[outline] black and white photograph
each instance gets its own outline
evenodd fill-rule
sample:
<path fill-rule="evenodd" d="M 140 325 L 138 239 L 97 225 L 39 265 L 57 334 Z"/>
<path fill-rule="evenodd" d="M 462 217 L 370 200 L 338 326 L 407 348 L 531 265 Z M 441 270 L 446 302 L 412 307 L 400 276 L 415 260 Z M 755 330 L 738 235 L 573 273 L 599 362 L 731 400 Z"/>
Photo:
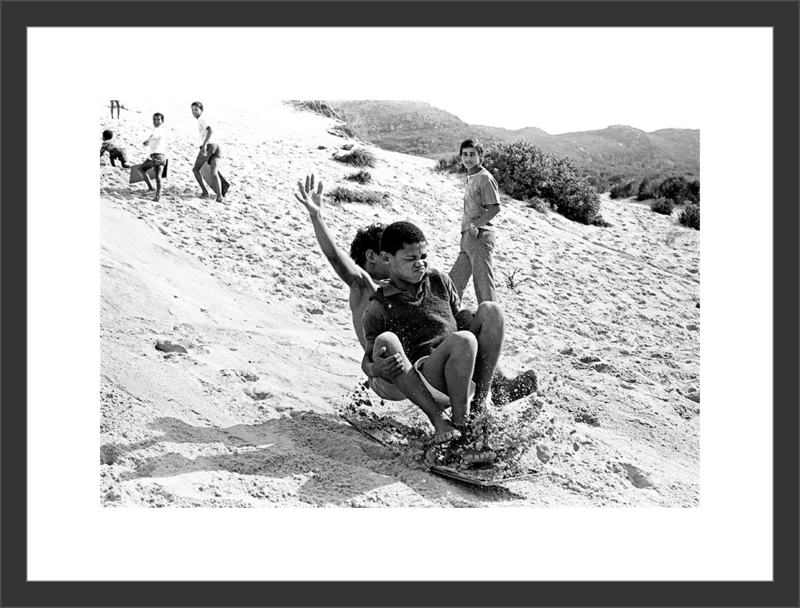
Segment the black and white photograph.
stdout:
<path fill-rule="evenodd" d="M 529 107 L 467 98 L 452 103 L 477 117 L 468 123 L 447 108 L 447 102 L 364 100 L 262 100 L 255 106 L 197 100 L 100 101 L 96 104 L 103 140 L 100 163 L 101 236 L 100 499 L 105 507 L 593 507 L 626 506 L 698 507 L 700 499 L 700 129 L 690 107 L 637 113 L 644 125 L 596 123 L 596 129 L 551 134 L 537 125 Z M 587 107 L 574 124 L 591 123 Z"/>
<path fill-rule="evenodd" d="M 254 605 L 262 600 L 237 591 L 242 582 L 263 585 L 267 605 L 414 605 L 524 605 L 533 588 L 513 592 L 507 582 L 540 585 L 534 603 L 585 605 L 568 583 L 769 583 L 788 562 L 778 556 L 779 489 L 797 436 L 778 440 L 791 421 L 778 413 L 793 327 L 785 321 L 786 260 L 796 253 L 779 230 L 789 154 L 776 122 L 787 117 L 779 91 L 785 36 L 770 13 L 743 25 L 747 3 L 734 4 L 728 28 L 708 15 L 632 2 L 627 16 L 605 19 L 587 2 L 575 16 L 547 3 L 477 3 L 463 20 L 468 3 L 339 3 L 235 3 L 213 23 L 177 3 L 127 19 L 101 1 L 93 25 L 57 25 L 58 7 L 25 28 L 25 210 L 8 211 L 12 187 L 4 180 L 5 230 L 18 217 L 25 282 L 4 285 L 4 294 L 24 295 L 24 361 L 4 356 L 4 378 L 25 378 L 23 418 L 2 418 L 23 437 L 24 485 L 4 486 L 4 496 L 24 498 L 24 585 L 11 587 L 20 599 L 43 582 L 128 585 L 127 602 L 148 604 L 144 582 L 180 583 L 186 594 L 163 605 Z M 5 132 L 6 176 L 21 174 L 6 145 L 14 136 Z M 4 92 L 23 93 L 5 61 Z M 88 588 L 73 599 L 95 606 Z M 67 150 L 58 160 L 48 156 L 52 145 Z M 663 601 L 683 601 L 674 587 Z"/>

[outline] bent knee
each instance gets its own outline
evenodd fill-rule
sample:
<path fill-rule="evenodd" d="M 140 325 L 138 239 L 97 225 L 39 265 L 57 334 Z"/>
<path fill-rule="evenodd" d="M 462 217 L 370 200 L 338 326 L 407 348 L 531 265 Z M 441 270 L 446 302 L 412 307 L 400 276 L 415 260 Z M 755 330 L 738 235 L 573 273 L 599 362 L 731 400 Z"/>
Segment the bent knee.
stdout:
<path fill-rule="evenodd" d="M 476 316 L 482 319 L 494 318 L 492 319 L 504 319 L 504 313 L 502 307 L 499 303 L 490 301 L 484 301 L 477 307 Z"/>
<path fill-rule="evenodd" d="M 448 338 L 455 354 L 464 353 L 471 353 L 474 355 L 478 349 L 478 344 L 477 337 L 472 332 L 464 330 L 455 332 Z"/>
<path fill-rule="evenodd" d="M 381 349 L 385 347 L 386 351 L 384 355 L 399 353 L 405 354 L 399 338 L 395 333 L 387 331 L 387 332 L 382 333 L 374 340 L 373 353 L 377 352 Z"/>

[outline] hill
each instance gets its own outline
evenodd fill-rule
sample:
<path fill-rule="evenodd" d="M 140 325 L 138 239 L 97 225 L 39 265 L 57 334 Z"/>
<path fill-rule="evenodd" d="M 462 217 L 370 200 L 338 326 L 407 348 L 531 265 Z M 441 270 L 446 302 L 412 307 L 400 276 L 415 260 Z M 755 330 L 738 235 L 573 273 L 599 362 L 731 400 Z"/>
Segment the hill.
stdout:
<path fill-rule="evenodd" d="M 450 113 L 420 101 L 337 101 L 331 103 L 338 108 L 344 119 L 355 127 L 364 138 L 385 149 L 432 158 L 456 155 L 458 143 L 469 137 L 479 138 L 485 144 L 522 139 L 533 143 L 549 153 L 570 158 L 585 172 L 621 175 L 629 179 L 650 174 L 686 175 L 695 178 L 699 177 L 699 130 L 683 129 L 666 129 L 648 133 L 632 127 L 617 125 L 600 130 L 552 135 L 534 127 L 513 130 L 481 125 L 469 125 Z"/>
<path fill-rule="evenodd" d="M 99 501 L 106 507 L 319 507 L 391 506 L 453 507 L 636 506 L 690 507 L 699 505 L 700 235 L 636 202 L 603 200 L 602 212 L 612 228 L 577 225 L 556 214 L 543 214 L 504 196 L 495 263 L 507 330 L 501 365 L 510 374 L 532 367 L 540 378 L 540 393 L 508 409 L 536 404 L 538 433 L 525 458 L 536 477 L 511 484 L 511 492 L 479 491 L 433 476 L 415 455 L 376 444 L 343 423 L 336 410 L 357 399 L 363 404 L 361 352 L 353 330 L 347 291 L 319 250 L 306 211 L 292 196 L 297 180 L 314 171 L 328 191 L 336 186 L 358 187 L 344 178 L 354 170 L 331 159 L 348 140 L 332 134 L 338 121 L 277 103 L 206 106 L 227 143 L 222 171 L 232 185 L 226 205 L 196 198 L 197 186 L 191 171 L 196 149 L 196 125 L 185 104 L 158 103 L 170 132 L 170 171 L 160 202 L 154 203 L 141 184 L 129 186 L 127 173 L 101 159 L 99 174 L 101 237 L 101 324 Z M 347 247 L 357 228 L 375 221 L 411 220 L 429 237 L 431 266 L 448 270 L 457 254 L 462 184 L 456 176 L 435 173 L 430 159 L 373 148 L 378 161 L 370 188 L 388 195 L 383 206 L 327 203 L 326 220 L 339 245 Z M 99 127 L 115 129 L 119 142 L 143 157 L 141 140 L 150 127 L 148 114 L 123 112 L 121 120 L 108 120 L 106 104 L 98 104 Z M 364 406 L 415 425 L 423 418 L 409 402 L 383 403 L 374 397 Z M 180 346 L 187 352 L 167 352 L 165 342 Z M 469 286 L 464 303 L 474 305 L 474 293 Z"/>

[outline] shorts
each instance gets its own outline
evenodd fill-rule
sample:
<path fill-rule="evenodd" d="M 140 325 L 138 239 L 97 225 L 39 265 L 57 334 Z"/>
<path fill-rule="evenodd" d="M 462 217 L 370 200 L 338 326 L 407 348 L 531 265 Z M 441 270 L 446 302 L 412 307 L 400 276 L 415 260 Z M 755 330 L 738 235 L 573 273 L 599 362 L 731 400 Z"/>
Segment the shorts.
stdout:
<path fill-rule="evenodd" d="M 392 401 L 400 401 L 408 399 L 393 382 L 381 377 L 373 377 L 368 379 L 369 387 L 382 399 Z"/>
<path fill-rule="evenodd" d="M 152 167 L 164 166 L 166 163 L 166 159 L 164 154 L 157 154 L 151 154 L 150 157 L 143 162 L 140 169 L 143 173 Z"/>
<path fill-rule="evenodd" d="M 223 158 L 219 144 L 214 143 L 210 143 L 206 145 L 207 154 L 203 154 L 202 150 L 199 151 L 195 162 L 194 168 L 198 170 L 206 163 L 210 164 L 212 159 L 216 159 L 218 161 Z"/>
<path fill-rule="evenodd" d="M 426 356 L 417 360 L 414 364 L 414 368 L 418 371 L 419 375 L 427 389 L 428 389 L 435 401 L 440 407 L 446 407 L 450 406 L 450 400 L 449 396 L 434 388 L 427 380 L 420 370 L 425 360 L 430 357 Z M 470 387 L 468 393 L 468 402 L 471 401 L 474 395 L 476 387 L 474 381 L 470 380 Z"/>
<path fill-rule="evenodd" d="M 400 401 L 408 399 L 397 386 L 389 380 L 379 377 L 372 377 L 368 382 L 370 387 L 377 395 L 383 399 L 393 401 Z M 440 407 L 444 408 L 450 406 L 450 400 L 448 396 L 431 386 L 420 370 L 423 363 L 428 357 L 428 355 L 417 360 L 414 366 L 423 383 L 430 393 L 435 401 Z M 468 398 L 470 401 L 474 395 L 475 389 L 475 383 L 471 380 Z"/>
<path fill-rule="evenodd" d="M 111 161 L 114 161 L 118 160 L 125 164 L 128 162 L 126 154 L 124 148 L 116 148 L 108 152 Z"/>

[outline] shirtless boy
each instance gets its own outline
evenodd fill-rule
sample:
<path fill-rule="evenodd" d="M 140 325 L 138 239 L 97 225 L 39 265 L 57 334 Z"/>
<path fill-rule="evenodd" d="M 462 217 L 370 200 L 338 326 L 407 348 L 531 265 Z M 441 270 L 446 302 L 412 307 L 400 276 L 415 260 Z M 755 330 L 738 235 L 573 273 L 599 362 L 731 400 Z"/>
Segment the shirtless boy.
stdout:
<path fill-rule="evenodd" d="M 349 288 L 349 301 L 354 329 L 361 345 L 365 344 L 362 322 L 362 316 L 379 283 L 389 278 L 389 265 L 382 261 L 379 254 L 379 240 L 384 227 L 378 223 L 359 230 L 352 243 L 349 257 L 337 246 L 324 220 L 322 211 L 323 183 L 316 185 L 313 175 L 298 183 L 299 193 L 294 196 L 307 209 L 320 247 L 337 274 Z M 427 415 L 435 429 L 435 442 L 442 443 L 458 438 L 460 434 L 449 419 L 440 409 L 422 381 L 414 374 L 402 374 L 404 354 L 399 351 L 389 354 L 388 347 L 373 358 L 372 377 L 368 373 L 370 387 L 383 399 L 399 401 L 409 399 Z M 529 370 L 512 380 L 496 373 L 492 388 L 492 400 L 496 406 L 527 396 L 536 390 L 536 378 L 533 370 Z M 471 329 L 471 325 L 476 324 L 473 310 L 463 309 L 457 319 L 459 329 Z"/>

